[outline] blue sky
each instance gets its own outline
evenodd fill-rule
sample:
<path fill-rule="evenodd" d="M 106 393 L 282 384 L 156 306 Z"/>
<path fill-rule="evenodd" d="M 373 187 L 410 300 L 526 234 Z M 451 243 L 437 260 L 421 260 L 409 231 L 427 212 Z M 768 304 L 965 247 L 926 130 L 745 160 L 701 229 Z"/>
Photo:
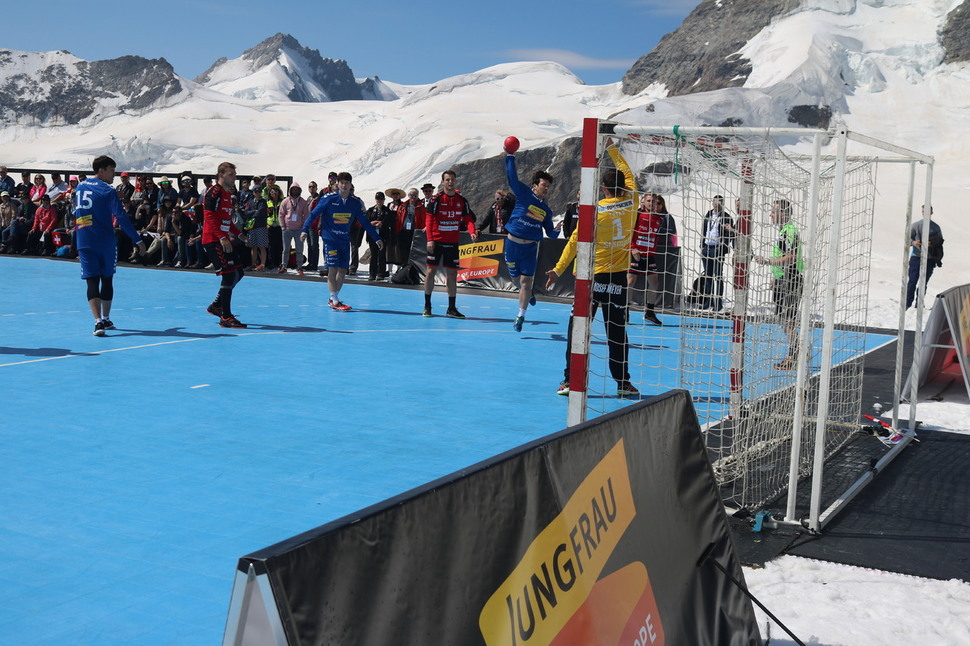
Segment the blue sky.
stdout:
<path fill-rule="evenodd" d="M 277 32 L 290 33 L 306 47 L 319 50 L 324 57 L 345 59 L 357 77 L 374 76 L 404 84 L 420 84 L 514 60 L 557 60 L 590 85 L 617 82 L 633 61 L 651 50 L 663 35 L 675 29 L 700 0 L 562 0 L 550 3 L 497 0 L 471 3 L 369 1 L 339 3 L 304 0 L 277 2 L 172 0 L 162 3 L 108 4 L 53 0 L 7 24 L 0 39 L 0 47 L 29 51 L 66 50 L 84 60 L 102 60 L 127 55 L 167 59 L 179 75 L 192 79 L 221 57 L 233 58 Z"/>

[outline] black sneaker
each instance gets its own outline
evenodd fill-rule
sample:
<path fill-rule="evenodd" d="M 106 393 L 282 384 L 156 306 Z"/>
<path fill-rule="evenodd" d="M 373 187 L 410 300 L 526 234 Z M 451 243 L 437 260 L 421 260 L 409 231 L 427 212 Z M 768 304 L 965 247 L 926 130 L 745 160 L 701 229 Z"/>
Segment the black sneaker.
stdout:
<path fill-rule="evenodd" d="M 656 326 L 663 326 L 662 322 L 653 311 L 645 311 L 644 316 L 643 315 L 644 320 Z"/>
<path fill-rule="evenodd" d="M 103 321 L 97 321 L 92 335 L 96 336 L 101 337 L 105 336 L 105 326 Z"/>
<path fill-rule="evenodd" d="M 529 304 L 530 306 L 534 306 L 538 303 L 537 302 L 535 295 L 534 294 L 530 297 Z"/>
<path fill-rule="evenodd" d="M 428 307 L 425 307 L 423 311 L 423 317 L 431 317 L 433 316 L 432 312 L 432 308 Z"/>
<path fill-rule="evenodd" d="M 223 311 L 221 306 L 215 303 L 211 303 L 207 308 L 206 311 L 211 314 L 218 317 L 222 318 Z"/>
<path fill-rule="evenodd" d="M 117 329 L 115 325 L 110 319 L 104 318 L 102 321 L 105 330 L 112 330 Z"/>
<path fill-rule="evenodd" d="M 241 322 L 233 316 L 227 317 L 220 317 L 220 321 L 219 323 L 221 327 L 230 328 L 247 328 L 247 325 Z"/>
<path fill-rule="evenodd" d="M 629 396 L 639 396 L 639 391 L 630 382 L 625 380 L 617 382 L 617 395 L 622 397 Z"/>
<path fill-rule="evenodd" d="M 560 384 L 557 390 L 557 394 L 565 396 L 570 394 L 569 380 L 563 380 Z"/>
<path fill-rule="evenodd" d="M 446 312 L 446 316 L 450 318 L 461 319 L 467 318 L 459 311 L 455 308 L 449 308 Z"/>

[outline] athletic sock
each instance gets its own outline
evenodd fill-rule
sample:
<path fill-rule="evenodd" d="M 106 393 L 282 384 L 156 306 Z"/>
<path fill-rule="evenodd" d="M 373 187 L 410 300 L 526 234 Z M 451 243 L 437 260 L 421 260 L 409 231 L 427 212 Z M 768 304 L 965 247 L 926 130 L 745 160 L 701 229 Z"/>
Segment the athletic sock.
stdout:
<path fill-rule="evenodd" d="M 518 312 L 518 316 L 523 317 L 525 316 L 526 310 L 525 308 L 520 308 Z"/>
<path fill-rule="evenodd" d="M 330 292 L 329 303 L 334 303 L 338 302 L 338 293 L 336 292 Z"/>
<path fill-rule="evenodd" d="M 448 308 L 453 310 L 456 309 L 456 297 L 449 297 L 448 300 L 448 304 L 449 302 Z"/>
<path fill-rule="evenodd" d="M 222 317 L 227 318 L 232 317 L 231 308 L 231 302 L 232 288 L 226 287 L 220 287 L 218 300 L 222 309 Z"/>
<path fill-rule="evenodd" d="M 430 308 L 431 306 L 431 294 L 426 293 L 425 295 L 424 293 L 425 303 L 425 307 Z"/>

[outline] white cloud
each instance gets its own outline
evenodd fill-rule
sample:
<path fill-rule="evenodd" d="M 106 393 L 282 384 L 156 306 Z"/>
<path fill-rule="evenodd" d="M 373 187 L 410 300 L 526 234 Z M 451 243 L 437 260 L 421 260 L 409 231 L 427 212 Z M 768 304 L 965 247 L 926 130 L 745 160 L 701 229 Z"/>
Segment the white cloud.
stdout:
<path fill-rule="evenodd" d="M 503 53 L 512 60 L 547 61 L 557 62 L 572 70 L 591 69 L 628 69 L 637 59 L 596 59 L 570 51 L 550 48 L 551 49 L 517 49 L 507 50 Z"/>

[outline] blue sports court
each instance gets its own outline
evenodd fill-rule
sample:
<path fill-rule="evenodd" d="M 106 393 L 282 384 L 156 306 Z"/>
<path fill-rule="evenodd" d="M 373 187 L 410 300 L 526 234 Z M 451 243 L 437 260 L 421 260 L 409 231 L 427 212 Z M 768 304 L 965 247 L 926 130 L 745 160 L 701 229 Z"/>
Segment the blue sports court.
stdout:
<path fill-rule="evenodd" d="M 325 280 L 247 276 L 234 291 L 233 310 L 249 329 L 225 330 L 205 310 L 220 282 L 212 273 L 120 267 L 115 280 L 114 330 L 96 338 L 77 264 L 69 261 L 3 257 L 0 263 L 6 286 L 0 294 L 0 377 L 3 383 L 0 455 L 0 539 L 6 563 L 0 575 L 0 643 L 23 645 L 73 644 L 208 645 L 221 643 L 237 558 L 564 427 L 567 399 L 554 394 L 562 373 L 569 305 L 543 302 L 530 309 L 521 335 L 511 330 L 518 303 L 507 297 L 459 294 L 458 305 L 468 319 L 446 319 L 443 288 L 434 294 L 435 318 L 423 319 L 421 291 L 348 282 L 340 298 L 355 309 L 345 313 L 328 309 Z M 638 352 L 670 350 L 666 339 Z M 607 408 L 615 409 L 628 401 L 607 397 Z M 869 334 L 867 345 L 874 348 L 886 339 Z"/>

